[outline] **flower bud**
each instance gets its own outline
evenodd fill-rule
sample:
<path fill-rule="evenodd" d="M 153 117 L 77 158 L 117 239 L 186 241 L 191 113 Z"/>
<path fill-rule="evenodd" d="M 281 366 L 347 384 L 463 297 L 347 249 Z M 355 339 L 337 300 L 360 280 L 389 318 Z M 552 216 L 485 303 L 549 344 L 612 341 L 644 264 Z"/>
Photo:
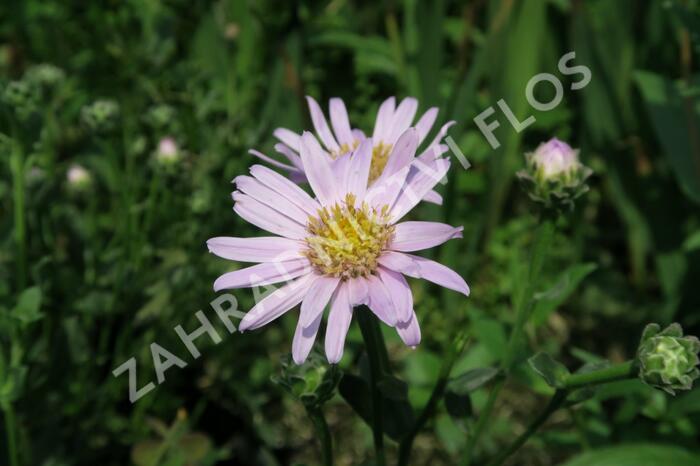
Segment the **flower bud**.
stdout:
<path fill-rule="evenodd" d="M 578 156 L 579 151 L 571 148 L 568 144 L 554 138 L 547 142 L 540 144 L 534 152 L 526 154 L 526 169 L 520 171 L 517 175 L 523 183 L 528 193 L 533 200 L 543 203 L 547 208 L 562 209 L 573 209 L 573 201 L 587 191 L 588 187 L 585 183 L 586 179 L 592 174 L 591 170 L 580 162 Z"/>
<path fill-rule="evenodd" d="M 86 126 L 97 133 L 105 133 L 111 131 L 116 128 L 118 121 L 120 111 L 119 106 L 115 101 L 102 99 L 104 100 L 98 100 L 89 105 L 85 106 L 81 111 L 81 118 Z"/>
<path fill-rule="evenodd" d="M 700 376 L 700 372 L 696 366 L 699 362 L 700 340 L 693 336 L 684 336 L 680 324 L 675 323 L 662 330 L 658 324 L 648 324 L 644 330 L 637 354 L 637 358 L 640 368 L 639 376 L 643 382 L 654 387 L 661 389 L 673 395 L 676 390 L 690 390 L 694 380 Z"/>
<path fill-rule="evenodd" d="M 158 104 L 160 105 L 155 105 L 149 109 L 145 117 L 146 123 L 156 130 L 163 130 L 170 127 L 175 119 L 175 112 L 174 108 L 166 104 Z"/>
<path fill-rule="evenodd" d="M 67 173 L 67 182 L 70 190 L 76 193 L 87 191 L 92 184 L 92 176 L 89 171 L 80 165 L 75 164 L 70 167 Z"/>
<path fill-rule="evenodd" d="M 166 137 L 161 139 L 155 154 L 156 162 L 161 166 L 167 168 L 174 166 L 180 161 L 181 154 L 175 140 L 171 137 Z"/>
<path fill-rule="evenodd" d="M 331 399 L 342 374 L 336 367 L 327 364 L 324 357 L 313 351 L 302 365 L 295 364 L 290 355 L 283 358 L 281 364 L 282 368 L 280 376 L 273 377 L 273 381 L 284 388 L 288 392 L 303 403 L 308 408 L 319 408 L 327 401 Z"/>

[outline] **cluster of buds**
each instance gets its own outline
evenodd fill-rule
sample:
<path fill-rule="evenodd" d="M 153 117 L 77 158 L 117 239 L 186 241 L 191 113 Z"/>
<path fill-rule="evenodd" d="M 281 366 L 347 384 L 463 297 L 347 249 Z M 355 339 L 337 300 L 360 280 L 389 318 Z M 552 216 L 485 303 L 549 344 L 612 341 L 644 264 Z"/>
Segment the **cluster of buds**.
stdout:
<path fill-rule="evenodd" d="M 46 98 L 57 87 L 65 80 L 65 72 L 59 68 L 48 64 L 39 64 L 28 69 L 20 80 L 12 81 L 7 84 L 2 93 L 2 99 L 5 104 L 12 109 L 21 120 L 28 120 L 34 114 L 39 111 L 42 98 Z"/>
<path fill-rule="evenodd" d="M 27 80 L 10 81 L 2 91 L 2 102 L 13 110 L 19 119 L 25 121 L 29 119 L 39 109 L 40 94 L 37 87 Z"/>
<path fill-rule="evenodd" d="M 60 85 L 64 81 L 66 76 L 63 70 L 51 64 L 39 64 L 28 69 L 25 75 L 26 79 L 33 83 L 42 89 L 42 91 L 46 92 L 50 91 Z"/>
<path fill-rule="evenodd" d="M 658 324 L 648 324 L 644 330 L 637 354 L 637 359 L 640 371 L 639 376 L 643 382 L 654 387 L 661 389 L 673 395 L 676 390 L 690 390 L 694 380 L 700 376 L 700 372 L 697 367 L 699 363 L 698 354 L 700 350 L 700 340 L 694 336 L 684 336 L 680 324 L 674 323 L 662 330 Z"/>
<path fill-rule="evenodd" d="M 83 122 L 88 128 L 97 133 L 106 133 L 115 129 L 118 122 L 120 112 L 119 105 L 112 100 L 102 99 L 94 102 L 82 108 L 81 113 L 81 117 Z"/>
<path fill-rule="evenodd" d="M 534 200 L 543 204 L 547 209 L 566 210 L 571 210 L 574 204 L 574 200 L 589 190 L 585 180 L 593 173 L 591 169 L 583 165 L 579 160 L 578 151 L 571 148 L 568 144 L 554 138 L 547 142 L 540 144 L 534 152 L 526 154 L 526 168 L 517 173 L 518 178 L 522 181 L 530 197 Z"/>
<path fill-rule="evenodd" d="M 342 375 L 336 366 L 327 364 L 324 357 L 319 353 L 312 351 L 304 364 L 300 365 L 294 364 L 290 354 L 281 361 L 281 376 L 273 377 L 272 381 L 282 387 L 303 404 L 308 410 L 318 409 L 326 402 L 331 399 Z"/>

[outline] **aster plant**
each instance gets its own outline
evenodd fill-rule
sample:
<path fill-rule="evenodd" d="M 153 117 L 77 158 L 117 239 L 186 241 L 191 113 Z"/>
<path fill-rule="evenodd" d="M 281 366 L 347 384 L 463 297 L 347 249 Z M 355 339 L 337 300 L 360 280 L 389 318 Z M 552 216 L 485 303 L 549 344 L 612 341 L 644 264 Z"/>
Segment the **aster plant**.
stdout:
<path fill-rule="evenodd" d="M 406 345 L 415 347 L 421 340 L 419 322 L 413 308 L 413 297 L 405 276 L 425 279 L 468 296 L 470 288 L 457 273 L 439 263 L 408 253 L 433 247 L 451 239 L 461 237 L 462 228 L 439 223 L 401 220 L 447 173 L 450 163 L 444 158 L 415 158 L 415 152 L 420 138 L 416 129 L 408 129 L 399 139 L 395 156 L 385 168 L 380 178 L 370 185 L 373 144 L 372 138 L 365 139 L 352 151 L 342 155 L 333 163 L 314 136 L 306 131 L 301 137 L 300 154 L 314 197 L 268 167 L 253 165 L 249 174 L 235 178 L 237 189 L 233 194 L 235 212 L 245 220 L 277 236 L 252 238 L 217 237 L 207 242 L 210 252 L 226 259 L 259 264 L 221 275 L 214 284 L 215 291 L 286 283 L 257 303 L 240 323 L 240 331 L 257 329 L 271 322 L 299 304 L 300 311 L 292 348 L 293 359 L 298 365 L 306 359 L 316 338 L 326 305 L 330 307 L 325 338 L 325 351 L 329 363 L 338 363 L 342 357 L 345 339 L 356 306 L 366 305 L 378 319 L 395 329 Z"/>

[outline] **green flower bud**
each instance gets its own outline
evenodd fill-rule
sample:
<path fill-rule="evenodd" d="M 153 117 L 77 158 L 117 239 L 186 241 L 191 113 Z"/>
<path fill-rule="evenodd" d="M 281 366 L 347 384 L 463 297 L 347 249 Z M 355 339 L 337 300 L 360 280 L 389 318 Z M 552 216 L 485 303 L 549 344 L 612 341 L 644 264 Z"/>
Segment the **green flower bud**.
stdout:
<path fill-rule="evenodd" d="M 526 154 L 526 169 L 520 171 L 516 174 L 522 182 L 530 197 L 534 200 L 541 203 L 547 208 L 559 210 L 573 210 L 574 200 L 589 190 L 585 182 L 593 171 L 579 162 L 578 150 L 574 150 L 566 143 L 554 138 L 546 143 L 540 144 L 534 152 Z"/>
<path fill-rule="evenodd" d="M 319 408 L 327 401 L 331 399 L 342 375 L 335 365 L 329 365 L 323 356 L 313 351 L 302 365 L 297 365 L 292 359 L 291 354 L 284 357 L 281 363 L 282 368 L 280 376 L 272 378 L 273 382 L 281 386 L 292 395 L 303 403 L 309 409 Z"/>
<path fill-rule="evenodd" d="M 690 390 L 694 380 L 700 376 L 700 372 L 696 366 L 700 363 L 698 356 L 700 349 L 700 340 L 694 336 L 683 336 L 681 325 L 674 323 L 662 330 L 658 324 L 648 324 L 644 330 L 640 343 L 637 355 L 637 359 L 640 367 L 639 377 L 647 384 L 665 391 L 673 395 L 676 390 Z"/>
<path fill-rule="evenodd" d="M 85 106 L 81 111 L 81 118 L 86 126 L 97 133 L 104 133 L 109 132 L 115 129 L 117 125 L 120 111 L 119 106 L 115 101 L 102 99 L 104 100 L 98 100 L 89 105 Z"/>
<path fill-rule="evenodd" d="M 145 117 L 146 123 L 156 130 L 162 130 L 167 128 L 172 124 L 175 119 L 175 112 L 174 108 L 166 104 L 154 105 L 149 109 Z"/>

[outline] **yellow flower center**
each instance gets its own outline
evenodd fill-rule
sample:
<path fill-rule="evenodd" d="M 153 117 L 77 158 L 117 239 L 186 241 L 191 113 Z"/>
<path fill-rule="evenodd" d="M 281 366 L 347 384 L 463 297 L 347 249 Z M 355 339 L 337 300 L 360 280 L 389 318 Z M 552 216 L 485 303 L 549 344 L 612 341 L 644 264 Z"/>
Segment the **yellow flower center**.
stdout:
<path fill-rule="evenodd" d="M 334 160 L 343 155 L 347 153 L 355 150 L 359 145 L 361 141 L 355 140 L 350 144 L 344 143 L 340 145 L 339 149 L 330 152 L 331 158 Z"/>
<path fill-rule="evenodd" d="M 380 142 L 373 147 L 368 184 L 370 184 L 376 180 L 382 173 L 388 161 L 389 155 L 393 146 L 384 142 Z M 330 156 L 334 160 L 343 155 L 356 149 L 361 142 L 355 139 L 352 144 L 342 143 L 338 150 L 330 152 Z"/>
<path fill-rule="evenodd" d="M 344 279 L 368 276 L 376 270 L 378 258 L 392 237 L 394 229 L 388 222 L 388 205 L 379 210 L 370 207 L 364 202 L 359 207 L 355 206 L 356 197 L 352 194 L 348 194 L 343 202 L 318 210 L 318 217 L 309 217 L 307 228 L 309 235 L 306 239 L 307 249 L 305 254 L 319 273 Z"/>
<path fill-rule="evenodd" d="M 373 147 L 368 184 L 370 184 L 376 180 L 382 173 L 387 163 L 392 148 L 392 144 L 385 144 L 384 142 L 380 142 Z"/>

